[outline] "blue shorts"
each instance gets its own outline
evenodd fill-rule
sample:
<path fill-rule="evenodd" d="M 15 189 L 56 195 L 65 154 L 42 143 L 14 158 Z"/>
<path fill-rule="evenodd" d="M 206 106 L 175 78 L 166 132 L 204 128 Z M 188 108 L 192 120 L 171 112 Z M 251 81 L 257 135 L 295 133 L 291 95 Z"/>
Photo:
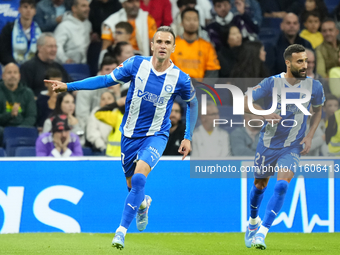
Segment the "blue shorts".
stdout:
<path fill-rule="evenodd" d="M 123 170 L 125 174 L 125 177 L 129 177 L 133 175 L 135 170 L 137 160 L 142 160 L 148 164 L 152 170 L 158 162 L 164 151 L 168 141 L 168 137 L 164 135 L 153 136 L 149 136 L 141 138 L 129 138 L 122 135 L 121 144 L 121 159 Z"/>
<path fill-rule="evenodd" d="M 290 170 L 294 172 L 294 168 L 298 168 L 300 160 L 300 152 L 302 151 L 303 145 L 286 147 L 278 149 L 273 149 L 265 147 L 262 143 L 259 143 L 257 147 L 255 156 L 254 165 L 256 168 L 255 174 L 255 178 L 266 178 L 273 175 L 281 168 Z"/>

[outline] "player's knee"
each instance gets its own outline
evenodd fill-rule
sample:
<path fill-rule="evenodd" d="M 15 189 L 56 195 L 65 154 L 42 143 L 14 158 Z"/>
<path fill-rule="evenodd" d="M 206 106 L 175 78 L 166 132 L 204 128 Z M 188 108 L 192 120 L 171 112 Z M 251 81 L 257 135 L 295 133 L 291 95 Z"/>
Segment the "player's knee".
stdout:
<path fill-rule="evenodd" d="M 259 190 L 262 190 L 267 187 L 268 181 L 267 179 L 255 179 L 254 183 L 255 187 Z"/>
<path fill-rule="evenodd" d="M 133 189 L 139 190 L 144 188 L 146 182 L 146 178 L 145 175 L 138 173 L 137 173 L 133 175 L 131 179 L 131 184 Z"/>
<path fill-rule="evenodd" d="M 287 181 L 283 180 L 279 180 L 279 182 L 278 180 L 275 186 L 274 191 L 274 192 L 281 196 L 282 195 L 286 194 L 288 188 L 288 184 L 289 185 Z"/>

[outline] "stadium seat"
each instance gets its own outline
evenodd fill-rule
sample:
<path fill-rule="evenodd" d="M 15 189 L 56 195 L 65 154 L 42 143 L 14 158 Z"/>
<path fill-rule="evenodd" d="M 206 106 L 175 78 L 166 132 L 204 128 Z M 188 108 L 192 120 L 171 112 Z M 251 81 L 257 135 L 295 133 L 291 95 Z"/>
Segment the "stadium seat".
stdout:
<path fill-rule="evenodd" d="M 6 153 L 4 149 L 0 147 L 0 157 L 6 157 Z"/>
<path fill-rule="evenodd" d="M 83 156 L 92 156 L 93 155 L 92 150 L 91 148 L 87 147 L 82 147 L 83 152 Z"/>
<path fill-rule="evenodd" d="M 336 8 L 339 3 L 339 0 L 324 0 L 324 2 L 330 14 L 331 13 L 332 13 L 335 8 Z"/>
<path fill-rule="evenodd" d="M 272 18 L 264 17 L 262 21 L 262 25 L 261 28 L 270 28 L 278 30 L 280 33 L 280 25 L 282 21 L 282 19 L 280 18 Z"/>
<path fill-rule="evenodd" d="M 14 138 L 10 138 L 6 140 L 6 152 L 7 156 L 11 156 L 11 157 L 15 156 L 16 149 L 19 147 L 26 147 L 35 146 L 36 138 L 26 137 L 18 137 Z"/>
<path fill-rule="evenodd" d="M 90 70 L 88 65 L 86 64 L 63 64 L 63 66 L 68 73 L 74 81 L 81 80 L 90 77 Z"/>
<path fill-rule="evenodd" d="M 4 147 L 6 147 L 6 141 L 9 139 L 11 139 L 19 137 L 24 137 L 31 138 L 35 140 L 37 139 L 38 135 L 38 131 L 36 128 L 30 127 L 7 127 L 4 129 L 3 140 Z"/>
<path fill-rule="evenodd" d="M 35 147 L 31 146 L 27 146 L 29 147 L 17 147 L 15 151 L 15 156 L 18 157 L 35 157 L 36 155 L 36 151 Z"/>

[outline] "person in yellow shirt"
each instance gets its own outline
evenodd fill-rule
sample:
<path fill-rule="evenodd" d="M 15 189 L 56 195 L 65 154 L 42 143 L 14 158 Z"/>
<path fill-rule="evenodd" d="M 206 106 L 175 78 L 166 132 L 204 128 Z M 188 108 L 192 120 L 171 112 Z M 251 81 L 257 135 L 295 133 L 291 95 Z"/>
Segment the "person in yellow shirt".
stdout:
<path fill-rule="evenodd" d="M 130 38 L 130 43 L 134 49 L 140 51 L 142 54 L 147 56 L 150 55 L 150 42 L 156 32 L 157 28 L 156 22 L 152 16 L 147 12 L 143 11 L 140 7 L 140 0 L 118 0 L 122 3 L 123 8 L 109 16 L 102 24 L 102 35 L 101 37 L 103 41 L 102 50 L 105 50 L 109 46 L 113 44 L 114 42 L 115 26 L 118 22 L 125 21 L 129 22 L 133 26 L 133 31 Z"/>
<path fill-rule="evenodd" d="M 199 22 L 199 15 L 197 10 L 192 8 L 187 8 L 181 13 L 182 23 L 184 30 L 183 36 L 177 36 L 175 41 L 176 47 L 176 51 L 171 55 L 171 59 L 174 63 L 180 69 L 191 77 L 196 79 L 209 78 L 217 78 L 220 67 L 216 52 L 212 44 L 198 36 Z"/>
<path fill-rule="evenodd" d="M 302 18 L 305 29 L 301 30 L 300 37 L 301 37 L 309 41 L 314 49 L 322 43 L 324 39 L 322 34 L 319 31 L 321 23 L 320 20 L 320 14 L 316 11 L 312 11 L 310 12 L 306 12 Z"/>

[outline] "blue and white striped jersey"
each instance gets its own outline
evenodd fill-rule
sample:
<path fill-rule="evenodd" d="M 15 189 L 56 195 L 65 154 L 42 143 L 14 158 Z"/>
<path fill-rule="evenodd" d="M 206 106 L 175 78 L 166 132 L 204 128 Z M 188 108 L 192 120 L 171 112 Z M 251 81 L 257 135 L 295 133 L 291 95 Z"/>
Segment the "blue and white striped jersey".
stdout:
<path fill-rule="evenodd" d="M 263 144 L 265 147 L 277 149 L 279 148 L 298 145 L 305 136 L 307 121 L 308 116 L 303 114 L 299 108 L 295 105 L 289 104 L 286 105 L 286 115 L 281 115 L 281 88 L 300 88 L 307 89 L 311 94 L 311 100 L 308 102 L 302 105 L 309 110 L 312 104 L 313 107 L 323 105 L 325 98 L 323 88 L 320 82 L 308 77 L 293 86 L 284 78 L 284 73 L 280 74 L 264 79 L 261 83 L 254 87 L 252 92 L 253 100 L 255 101 L 261 98 L 264 98 L 264 109 L 270 109 L 272 105 L 272 97 L 273 87 L 277 88 L 277 105 L 275 113 L 282 117 L 280 124 L 272 125 L 271 123 L 265 122 L 265 123 L 261 130 L 259 142 Z M 295 99 L 304 98 L 304 93 L 287 92 L 286 98 Z M 285 126 L 281 125 L 282 121 L 284 121 Z M 293 127 L 284 127 L 286 126 L 295 126 Z"/>
<path fill-rule="evenodd" d="M 124 62 L 110 74 L 112 78 L 115 82 L 124 83 L 131 82 L 126 99 L 126 107 L 120 130 L 125 137 L 134 138 L 162 134 L 169 136 L 169 131 L 171 126 L 170 115 L 172 108 L 173 102 L 176 96 L 180 95 L 183 100 L 187 102 L 195 98 L 195 90 L 191 83 L 190 77 L 173 64 L 165 71 L 161 73 L 156 71 L 152 64 L 152 57 L 134 56 Z"/>

